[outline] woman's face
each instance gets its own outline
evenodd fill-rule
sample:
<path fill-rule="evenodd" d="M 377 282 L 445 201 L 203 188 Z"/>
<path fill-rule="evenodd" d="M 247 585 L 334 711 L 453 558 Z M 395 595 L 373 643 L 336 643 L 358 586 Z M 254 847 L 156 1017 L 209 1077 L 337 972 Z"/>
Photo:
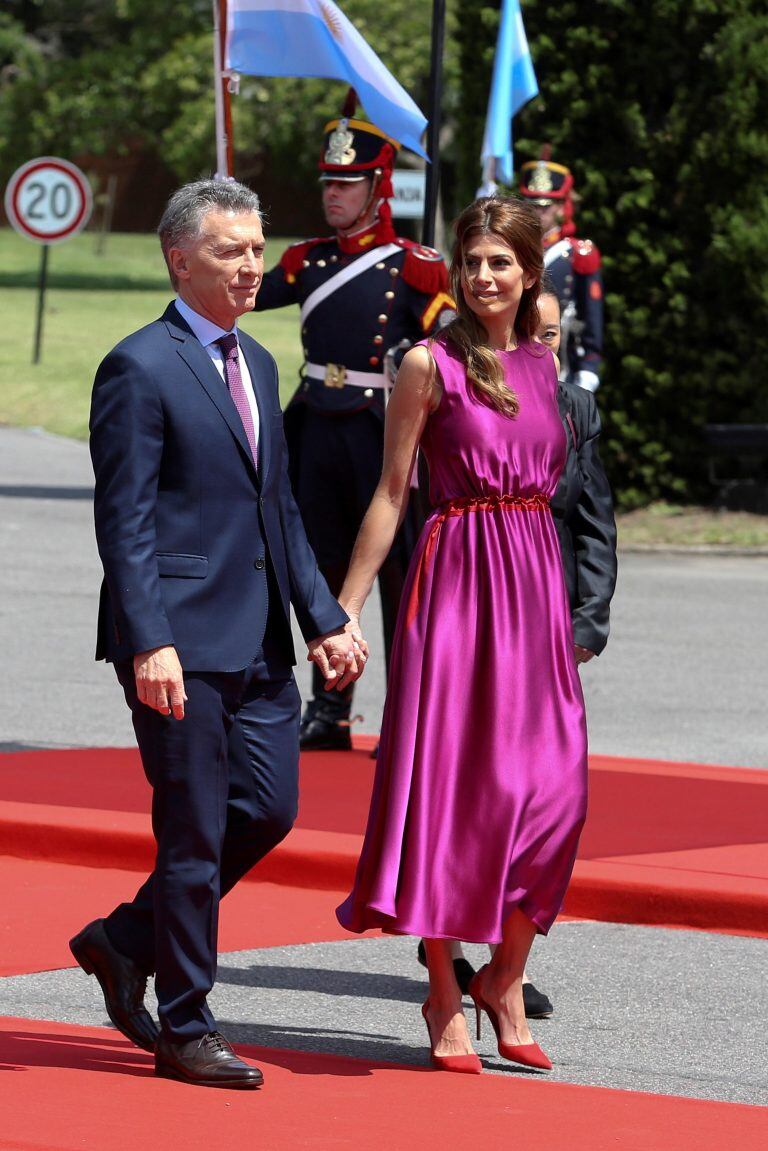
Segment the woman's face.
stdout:
<path fill-rule="evenodd" d="M 561 338 L 561 316 L 558 298 L 551 293 L 547 292 L 540 295 L 537 303 L 540 321 L 534 338 L 549 347 L 556 356 L 559 350 Z"/>
<path fill-rule="evenodd" d="M 501 237 L 492 233 L 476 233 L 467 239 L 464 246 L 461 283 L 466 304 L 481 320 L 503 318 L 514 321 L 524 289 L 532 286 L 535 282 L 535 276 L 526 274 L 518 260 L 512 247 Z"/>

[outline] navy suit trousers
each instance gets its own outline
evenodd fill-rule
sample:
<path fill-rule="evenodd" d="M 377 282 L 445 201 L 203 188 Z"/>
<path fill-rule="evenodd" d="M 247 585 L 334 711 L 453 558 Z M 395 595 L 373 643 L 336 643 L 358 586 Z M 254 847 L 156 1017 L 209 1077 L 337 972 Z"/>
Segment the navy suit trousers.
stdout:
<path fill-rule="evenodd" d="M 131 660 L 114 664 L 129 705 L 144 769 L 153 790 L 152 820 L 157 846 L 156 868 L 131 902 L 118 906 L 104 923 L 112 944 L 148 974 L 154 972 L 161 1027 L 171 1041 L 180 1043 L 199 1038 L 217 1028 L 205 998 L 215 982 L 219 899 L 286 835 L 295 821 L 298 803 L 298 733 L 300 698 L 290 667 L 279 660 L 259 658 L 247 670 L 231 673 L 185 673 L 185 718 L 179 722 L 138 702 Z"/>

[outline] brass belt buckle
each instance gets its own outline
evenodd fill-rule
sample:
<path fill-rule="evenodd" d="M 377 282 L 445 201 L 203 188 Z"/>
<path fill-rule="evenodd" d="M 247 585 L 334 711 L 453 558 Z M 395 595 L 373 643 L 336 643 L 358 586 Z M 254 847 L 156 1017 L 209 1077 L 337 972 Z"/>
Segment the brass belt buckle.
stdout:
<path fill-rule="evenodd" d="M 326 387 L 333 388 L 342 388 L 345 386 L 346 368 L 342 365 L 331 363 L 327 363 L 323 382 Z"/>

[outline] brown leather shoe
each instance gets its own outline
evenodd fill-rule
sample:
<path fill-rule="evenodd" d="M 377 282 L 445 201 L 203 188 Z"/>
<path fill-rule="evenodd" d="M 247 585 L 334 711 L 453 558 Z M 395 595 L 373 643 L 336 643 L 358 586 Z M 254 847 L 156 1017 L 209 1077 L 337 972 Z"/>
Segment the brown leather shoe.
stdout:
<path fill-rule="evenodd" d="M 199 1039 L 180 1044 L 171 1043 L 163 1034 L 157 1041 L 155 1051 L 155 1075 L 196 1085 L 225 1088 L 252 1089 L 263 1085 L 263 1075 L 259 1069 L 239 1059 L 226 1039 L 219 1032 L 212 1032 Z"/>
<path fill-rule="evenodd" d="M 103 992 L 107 1013 L 114 1026 L 131 1041 L 144 1050 L 153 1052 L 159 1029 L 144 1005 L 147 977 L 132 960 L 115 950 L 107 936 L 102 918 L 88 925 L 69 942 L 70 949 L 77 962 L 88 975 L 95 974 Z"/>

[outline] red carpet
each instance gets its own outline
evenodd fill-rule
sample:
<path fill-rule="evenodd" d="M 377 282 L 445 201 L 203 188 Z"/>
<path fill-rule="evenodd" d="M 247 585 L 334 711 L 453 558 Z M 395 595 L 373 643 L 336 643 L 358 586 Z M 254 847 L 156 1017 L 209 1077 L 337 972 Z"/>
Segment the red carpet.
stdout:
<path fill-rule="evenodd" d="M 592 756 L 590 763 L 590 812 L 565 910 L 579 917 L 691 927 L 768 936 L 768 771 Z M 149 793 L 135 749 L 78 749 L 54 752 L 28 752 L 0 755 L 0 852 L 14 857 L 144 871 L 152 864 L 153 848 L 148 822 Z M 350 885 L 366 817 L 374 764 L 360 749 L 350 754 L 313 753 L 302 756 L 300 812 L 296 830 L 256 871 L 253 878 L 300 888 L 340 891 Z"/>
<path fill-rule="evenodd" d="M 759 1151 L 768 1144 L 768 1109 L 496 1076 L 467 1077 L 348 1058 L 244 1047 L 239 1050 L 262 1066 L 266 1083 L 259 1092 L 208 1091 L 153 1078 L 151 1059 L 111 1031 L 18 1019 L 0 1020 L 0 1071 L 4 1088 L 0 1140 L 2 1151 L 152 1151 L 169 1146 L 191 1148 L 257 1148 L 261 1151 L 381 1151 L 435 1151 L 439 1148 L 542 1151 Z"/>
<path fill-rule="evenodd" d="M 0 976 L 75 966 L 67 941 L 88 921 L 110 910 L 118 902 L 133 897 L 141 877 L 135 872 L 0 857 L 0 888 L 3 892 L 3 912 L 0 924 Z M 268 883 L 239 884 L 222 903 L 219 930 L 219 949 L 223 952 L 349 938 L 349 933 L 340 928 L 333 913 L 347 891 L 312 890 Z"/>

